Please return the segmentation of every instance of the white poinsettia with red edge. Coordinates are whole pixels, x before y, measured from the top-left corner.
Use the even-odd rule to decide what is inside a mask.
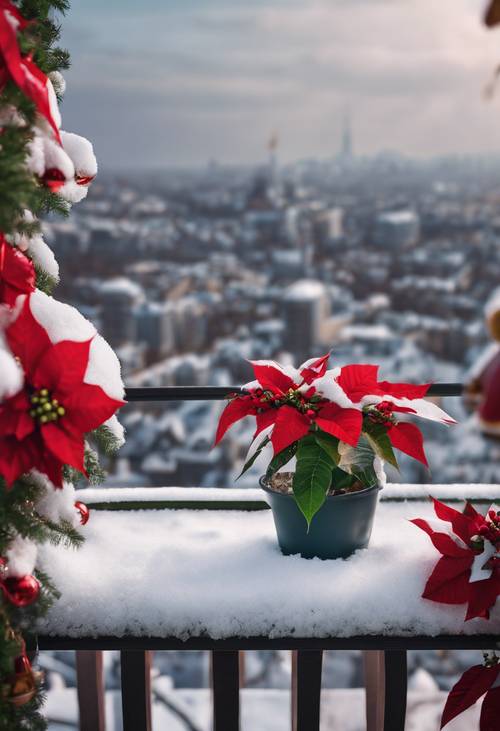
[[[338,469],[365,484],[378,481],[373,464],[375,457],[398,467],[393,447],[427,465],[421,431],[407,419],[415,416],[449,425],[455,423],[453,419],[436,405],[424,399],[431,384],[417,385],[378,380],[378,366],[357,364],[328,369],[329,355],[308,360],[298,368],[283,366],[273,361],[251,361],[256,379],[245,385],[240,393],[233,396],[221,415],[215,441],[216,445],[234,423],[247,416],[255,417],[257,426],[244,471],[249,468],[268,443],[272,446],[273,456],[268,469],[268,477],[283,467],[295,456],[298,461],[294,479],[300,480],[302,489],[296,491],[295,498],[309,523],[321,505],[321,493],[324,497],[336,478],[345,479]],[[320,464],[322,461],[331,466],[331,470],[316,470],[308,490],[303,489],[304,464]],[[309,508],[312,503],[317,507],[313,511]]]

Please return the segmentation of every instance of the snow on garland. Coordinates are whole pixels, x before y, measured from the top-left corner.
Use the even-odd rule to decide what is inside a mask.
[[[49,211],[62,212],[83,198],[98,169],[90,141],[62,130],[57,96],[64,92],[64,80],[59,70],[68,66],[67,53],[52,46],[59,36],[51,12],[67,10],[67,0],[0,0],[0,253],[0,621],[0,730],[46,728],[41,713],[41,675],[31,668],[24,637],[57,598],[57,590],[46,575],[37,569],[37,547],[45,541],[63,541],[76,547],[84,540],[78,529],[90,519],[87,507],[75,498],[74,482],[84,477],[94,484],[102,477],[96,447],[110,453],[123,443],[123,429],[114,415],[123,402],[124,389],[117,357],[91,324],[77,310],[49,296],[60,275],[55,257],[42,237],[38,214]]]

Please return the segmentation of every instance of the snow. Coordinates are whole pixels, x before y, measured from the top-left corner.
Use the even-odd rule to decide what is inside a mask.
[[[21,389],[24,379],[22,370],[16,361],[8,348],[2,333],[0,332],[0,401],[13,395]]]
[[[177,487],[158,487],[154,488],[142,487],[132,487],[130,488],[87,488],[76,491],[76,499],[81,500],[89,505],[93,503],[130,501],[151,502],[166,500],[218,501],[255,500],[263,501],[265,497],[264,491],[260,489],[193,488]]]
[[[105,425],[113,435],[117,441],[120,448],[125,442],[125,430],[122,424],[117,419],[116,414],[111,417],[104,423],[104,427]]]
[[[84,137],[70,132],[61,131],[61,137],[64,150],[69,156],[73,163],[77,175],[88,176],[95,176],[97,173],[97,162],[93,150],[92,143]]]
[[[35,507],[38,514],[43,517],[55,523],[64,521],[75,527],[80,526],[80,515],[78,511],[75,507],[76,498],[74,484],[64,482],[62,488],[55,488],[48,478],[37,471],[32,471],[32,476],[43,488],[43,492],[41,496],[37,501]]]
[[[28,239],[28,252],[37,266],[49,274],[54,280],[59,281],[59,266],[51,249],[40,234],[37,234]]]
[[[350,636],[371,634],[382,635],[497,634],[500,629],[500,606],[493,609],[490,621],[477,619],[464,623],[465,607],[440,605],[420,598],[426,581],[439,557],[427,536],[407,521],[413,517],[433,518],[431,502],[403,503],[382,502],[378,507],[371,544],[348,559],[332,561],[306,560],[296,556],[283,556],[278,548],[271,511],[117,511],[92,511],[90,521],[82,530],[87,540],[80,551],[70,554],[62,547],[45,546],[40,550],[41,567],[50,573],[63,596],[39,627],[42,633],[75,637],[101,635],[172,636],[184,639],[205,634],[215,639],[233,636],[298,637]]]
[[[303,279],[293,283],[286,289],[285,296],[285,301],[295,301],[312,300],[314,301],[322,298],[325,294],[325,287],[320,281]]]
[[[66,82],[63,75],[58,71],[52,71],[49,75],[50,80],[53,86],[55,91],[61,98],[64,94],[66,89]]]
[[[14,539],[10,542],[6,555],[8,570],[10,576],[21,577],[32,573],[35,567],[37,555],[37,547],[36,543],[17,534]]]

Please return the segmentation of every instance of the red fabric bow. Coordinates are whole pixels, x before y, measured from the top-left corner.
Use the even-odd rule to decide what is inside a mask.
[[[88,365],[92,339],[82,342],[66,340],[55,344],[51,342],[46,331],[33,316],[28,295],[18,318],[6,329],[6,339],[14,355],[19,359],[25,374],[25,384],[20,391],[0,404],[0,471],[9,486],[22,474],[34,468],[47,475],[55,486],[62,487],[62,467],[69,465],[86,474],[84,466],[84,436],[111,417],[124,402],[109,397],[100,386],[85,383],[84,378]]]
[[[35,287],[35,271],[31,260],[17,248],[10,245],[6,240],[3,234],[0,234],[0,303],[7,304],[10,308],[14,305],[17,298],[20,294],[27,294],[33,291]]]
[[[51,112],[47,84],[48,78],[33,61],[30,57],[22,57],[17,39],[17,31],[22,30],[28,25],[28,21],[21,15],[15,5],[9,0],[0,0],[0,61],[3,60],[3,68],[0,68],[0,87],[4,85],[9,77],[19,88],[35,105],[38,111],[49,123],[59,144],[61,144],[60,132]]]
[[[441,728],[474,704],[484,695],[480,717],[480,731],[498,731],[500,723],[500,687],[495,685],[500,671],[500,663],[488,666],[482,665],[473,666],[465,672],[449,693],[441,719]]]
[[[496,534],[491,520],[477,512],[470,503],[466,504],[464,512],[460,512],[434,499],[434,508],[438,519],[451,523],[451,530],[419,518],[410,521],[427,533],[433,544],[442,555],[428,579],[422,597],[433,601],[448,604],[467,604],[466,621],[476,617],[489,618],[489,610],[495,603],[500,591],[500,573],[495,561],[496,545],[487,537]],[[484,571],[484,578],[478,580],[472,573],[475,566]]]

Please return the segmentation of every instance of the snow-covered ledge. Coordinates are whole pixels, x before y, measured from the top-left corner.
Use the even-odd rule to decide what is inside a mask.
[[[89,488],[77,492],[77,498],[90,506],[105,503],[113,503],[179,501],[213,501],[217,502],[252,501],[265,501],[265,492],[258,488],[251,489],[164,487],[151,488],[130,487],[128,488]],[[500,485],[490,484],[405,484],[395,483],[386,485],[381,494],[381,500],[425,499],[430,495],[442,500],[463,500],[468,499],[484,501],[500,501]]]
[[[420,597],[427,578],[439,556],[424,533],[408,522],[408,517],[434,517],[429,501],[409,502],[383,502],[378,506],[371,546],[346,560],[324,561],[282,556],[277,545],[271,511],[188,510],[92,511],[90,522],[84,528],[86,543],[78,552],[46,545],[41,553],[42,567],[49,571],[63,595],[40,628],[42,634],[65,636],[142,636],[187,638],[206,634],[215,639],[234,636],[297,637],[345,637],[370,634],[383,635],[500,634],[500,610],[494,609],[490,621],[474,620],[464,623],[465,607],[437,605]],[[462,486],[454,490],[481,498],[500,495],[500,486]],[[417,489],[442,496],[444,488],[435,485]],[[235,499],[242,491],[223,490],[227,498]],[[118,499],[117,490],[105,490],[107,499]],[[163,488],[177,498],[177,492],[186,488]],[[160,489],[149,489],[143,498]],[[388,490],[401,491],[401,485]]]

